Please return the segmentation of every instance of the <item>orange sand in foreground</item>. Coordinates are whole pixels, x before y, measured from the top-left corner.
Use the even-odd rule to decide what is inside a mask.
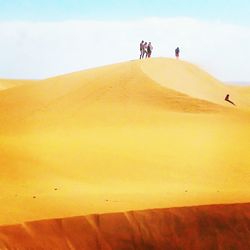
[[[69,218],[45,220],[25,223],[17,225],[5,226],[0,226],[0,249],[16,249],[21,250],[36,249],[85,250],[118,250],[122,249],[131,250],[175,250],[179,249],[188,250],[213,249],[226,250],[232,249],[239,250],[250,250],[250,233],[249,229],[250,215],[250,203],[246,204],[220,205],[213,205],[193,207],[157,209],[119,213],[82,216]]]
[[[26,221],[59,217],[66,217],[87,214],[179,206],[226,203],[250,202],[250,185],[250,89],[225,85],[195,66],[186,62],[168,59],[159,58],[146,60],[129,62],[70,74],[10,88],[5,84],[4,90],[0,91],[0,163],[1,169],[0,184],[0,224],[22,223]],[[227,93],[237,106],[232,105],[223,100]]]

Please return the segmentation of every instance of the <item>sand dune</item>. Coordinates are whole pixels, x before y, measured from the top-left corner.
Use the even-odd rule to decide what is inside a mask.
[[[226,249],[249,250],[250,246],[250,233],[249,229],[250,217],[250,204],[209,206],[163,209],[158,209],[143,211],[134,211],[123,213],[95,215],[87,216],[31,222],[19,225],[0,227],[0,249],[58,249],[62,250],[73,249],[96,250],[126,249],[137,250],[162,250],[166,249],[171,250],[183,249],[187,250],[202,249]]]
[[[159,58],[147,60],[134,61],[78,72],[43,80],[35,84],[29,84],[0,91],[0,139],[1,191],[0,224],[21,223],[25,221],[90,214],[154,208],[164,208],[176,206],[246,202],[250,200],[249,184],[250,180],[250,157],[249,153],[250,143],[250,95],[233,86],[225,85],[197,67],[186,62],[169,59]],[[228,93],[237,106],[232,105],[223,100]]]
[[[24,86],[20,89],[11,89],[0,94],[0,110],[3,115],[1,120],[10,120],[14,119],[14,125],[16,130],[16,120],[20,125],[26,121],[30,126],[38,121],[39,125],[43,121],[52,123],[70,121],[71,116],[78,116],[74,123],[79,122],[78,114],[86,122],[92,121],[94,117],[103,121],[104,115],[108,120],[112,112],[125,112],[134,115],[134,109],[139,109],[147,111],[143,106],[154,110],[159,109],[188,112],[211,111],[221,110],[222,108],[215,104],[200,99],[196,99],[176,91],[175,88],[167,89],[148,77],[141,69],[141,63],[136,61],[75,73],[53,78],[43,81],[39,84],[35,85]],[[150,60],[150,65],[154,66],[154,60]],[[6,108],[9,110],[4,117]],[[120,120],[119,114],[115,121]],[[188,65],[184,63],[183,70]],[[149,63],[145,62],[146,66]],[[37,116],[34,119],[33,115]],[[97,119],[94,119],[95,124]]]
[[[9,129],[13,130],[11,123],[16,131],[21,125],[29,130],[34,126],[39,126],[43,128],[46,126],[54,127],[56,123],[73,125],[80,124],[80,128],[88,124],[91,126],[101,123],[120,124],[125,122],[129,123],[134,120],[141,120],[144,124],[150,114],[171,111],[176,112],[193,113],[202,112],[206,113],[226,111],[225,108],[232,109],[232,105],[224,101],[225,94],[230,93],[232,100],[238,105],[236,107],[249,108],[249,97],[245,95],[243,99],[241,94],[232,87],[226,86],[198,68],[188,63],[169,59],[150,59],[152,60],[136,61],[114,65],[86,71],[78,72],[41,81],[40,84],[24,86],[8,90],[0,93],[0,100],[1,122],[0,129]],[[157,119],[161,122],[164,118],[160,115]],[[120,113],[124,113],[123,117]]]

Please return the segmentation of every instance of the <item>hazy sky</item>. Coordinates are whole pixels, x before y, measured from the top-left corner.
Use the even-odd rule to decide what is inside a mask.
[[[13,0],[9,1],[0,0],[0,78],[44,78],[54,75],[96,66],[134,59],[138,57],[138,44],[141,39],[153,42],[154,47],[153,56],[160,56],[173,57],[173,50],[178,45],[181,50],[181,57],[202,67],[221,80],[230,81],[250,81],[250,72],[246,61],[250,55],[250,1],[244,0],[163,0],[148,1],[124,0],[95,1],[73,0]]]

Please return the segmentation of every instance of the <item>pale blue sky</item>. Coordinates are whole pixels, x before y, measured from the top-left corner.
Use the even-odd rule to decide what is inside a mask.
[[[96,0],[0,0],[0,78],[19,78],[38,79],[94,67],[138,58],[138,43],[142,40],[151,41],[154,47],[152,57],[174,57],[173,52],[176,46],[181,47],[181,58],[200,66],[216,77],[224,81],[250,81],[250,74],[248,63],[250,52],[250,0],[156,0],[152,1],[134,0]]]
[[[157,0],[153,1],[133,0],[99,0],[101,1],[93,0],[14,0],[8,1],[4,0],[0,0],[0,20],[6,20],[4,21],[15,20],[38,21],[47,21],[78,20],[94,19],[95,20],[118,20],[139,19],[147,17],[169,17],[184,16],[207,20],[220,20],[224,22],[240,24],[246,25],[250,25],[250,0]]]

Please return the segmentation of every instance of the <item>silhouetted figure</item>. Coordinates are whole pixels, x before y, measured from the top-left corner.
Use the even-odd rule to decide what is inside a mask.
[[[140,44],[140,59],[143,59],[144,57],[144,53],[145,55],[144,50],[144,41],[142,40]]]
[[[151,43],[150,41],[147,47],[147,53],[146,57],[149,58],[150,58],[152,53],[153,47]]]
[[[175,55],[178,60],[179,58],[179,56],[180,50],[178,46],[175,50]]]
[[[234,105],[236,104],[232,102],[229,98],[230,97],[228,93],[225,98],[225,102],[226,101],[232,104],[233,105]]]

